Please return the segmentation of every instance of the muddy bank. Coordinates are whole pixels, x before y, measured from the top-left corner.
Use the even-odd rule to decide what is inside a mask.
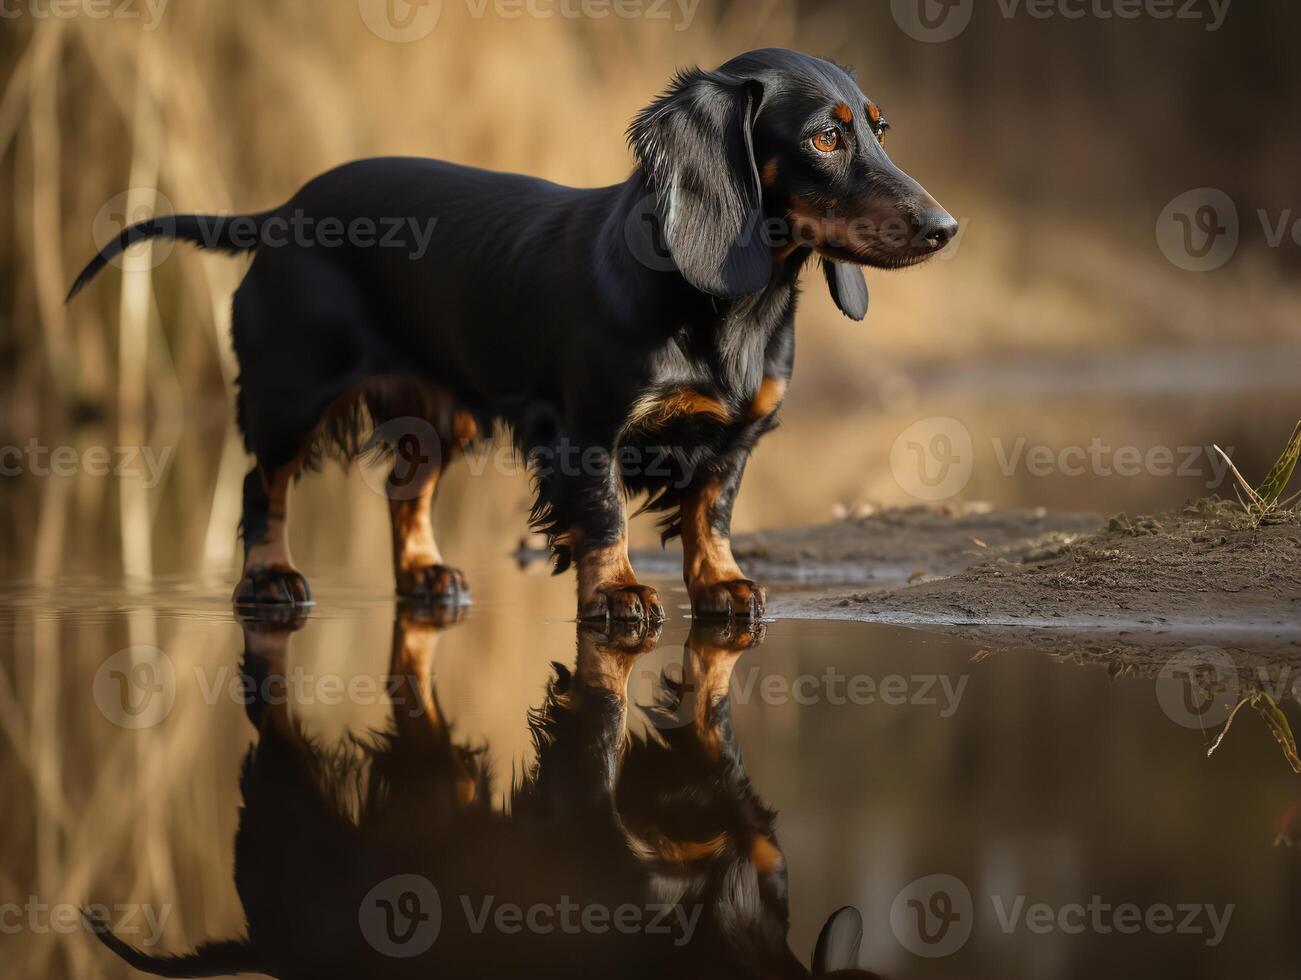
[[[844,585],[870,585],[883,588],[932,577],[954,575],[975,563],[999,556],[1019,556],[1030,546],[1048,546],[1096,529],[1101,518],[1093,514],[1051,513],[1041,509],[1034,511],[996,511],[981,505],[889,509],[818,527],[785,529],[738,535],[733,542],[734,553],[748,574],[767,583],[837,586]],[[664,550],[640,550],[632,556],[637,569],[657,574],[678,574],[681,567],[680,549],[674,543]]]
[[[1170,651],[1204,643],[1230,651],[1301,659],[1301,515],[1292,512],[1254,529],[1235,504],[1203,500],[1174,511],[1139,518],[1120,514],[1106,521],[1075,515],[917,511],[890,512],[811,531],[791,531],[739,539],[740,550],[764,556],[772,582],[784,562],[793,569],[787,580],[803,581],[802,567],[829,569],[847,560],[885,585],[911,565],[914,585],[872,589],[774,589],[769,611],[777,617],[842,619],[922,626],[1004,646],[1029,646],[1089,659],[1125,652],[1130,666],[1165,663]]]

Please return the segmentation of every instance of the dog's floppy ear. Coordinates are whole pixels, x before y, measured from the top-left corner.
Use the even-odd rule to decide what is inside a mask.
[[[848,263],[835,262],[823,257],[821,262],[831,295],[838,308],[848,317],[858,322],[864,319],[869,305],[868,289],[863,272],[858,266]]]
[[[730,298],[758,291],[770,281],[772,253],[764,235],[760,182],[753,149],[753,126],[763,98],[763,87],[756,80],[694,69],[678,73],[667,92],[640,112],[628,130],[629,141],[654,190],[665,242],[679,271],[695,287],[714,296]]]

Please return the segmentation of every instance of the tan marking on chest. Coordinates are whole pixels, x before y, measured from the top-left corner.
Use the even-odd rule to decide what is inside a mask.
[[[729,423],[733,418],[729,408],[718,399],[691,389],[680,389],[667,394],[644,396],[635,402],[625,424],[625,429],[660,429],[679,417],[702,416],[721,423]]]
[[[780,404],[785,395],[787,384],[783,379],[765,377],[748,407],[748,414],[751,419],[761,419],[773,413]]]
[[[662,836],[658,836],[650,842],[651,851],[662,861],[673,864],[686,865],[716,859],[727,846],[727,835],[721,834],[709,839],[701,841],[689,840],[676,840]]]
[[[767,875],[779,870],[784,866],[784,857],[781,851],[773,842],[763,835],[757,834],[751,839],[750,854],[750,860],[761,875]]]

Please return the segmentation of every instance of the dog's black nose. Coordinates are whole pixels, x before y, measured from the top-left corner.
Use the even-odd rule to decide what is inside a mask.
[[[941,209],[924,213],[921,217],[919,223],[920,227],[918,237],[926,242],[932,249],[937,251],[945,247],[957,234],[959,230],[959,224],[949,213]]]

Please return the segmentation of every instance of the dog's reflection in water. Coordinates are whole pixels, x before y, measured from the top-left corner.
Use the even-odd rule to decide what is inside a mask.
[[[235,881],[248,923],[248,938],[204,943],[190,955],[160,956],[127,946],[94,922],[104,943],[135,968],[162,976],[206,976],[253,972],[280,977],[489,977],[528,976],[775,978],[810,976],[786,943],[789,921],[785,859],[773,831],[774,819],[746,776],[730,719],[728,688],[734,663],[763,636],[742,626],[696,626],[686,643],[680,680],[662,679],[646,737],[628,734],[628,682],[634,664],[658,639],[658,631],[639,626],[614,635],[579,626],[575,667],[557,669],[541,706],[529,712],[537,760],[513,789],[505,812],[494,805],[485,754],[458,742],[439,704],[431,670],[439,633],[453,624],[456,611],[402,608],[395,624],[389,670],[394,706],[388,732],[330,750],[305,736],[278,693],[294,624],[245,623],[245,666],[257,695],[248,708],[260,737],[245,759],[241,786],[243,805],[235,849]],[[813,975],[873,976],[855,969],[862,932],[858,912],[844,908],[830,917],[812,954]]]

